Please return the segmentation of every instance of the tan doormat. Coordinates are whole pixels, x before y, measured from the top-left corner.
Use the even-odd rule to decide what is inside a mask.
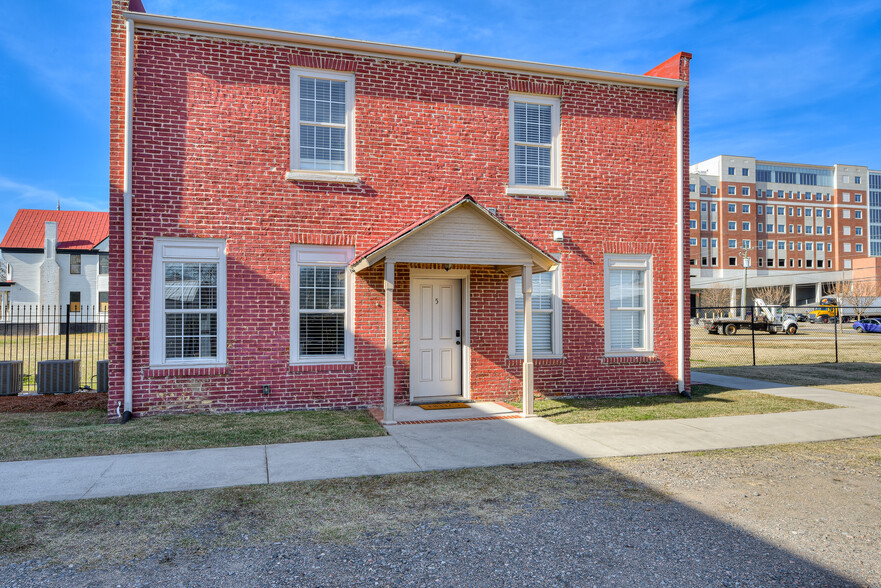
[[[422,404],[418,405],[425,410],[454,409],[459,408],[466,408],[470,406],[466,403],[460,402],[450,402],[448,403],[442,403]]]

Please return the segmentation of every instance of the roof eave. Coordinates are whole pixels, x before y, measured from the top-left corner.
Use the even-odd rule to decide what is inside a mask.
[[[122,16],[133,21],[139,28],[197,33],[234,38],[260,40],[299,46],[316,47],[361,54],[376,55],[485,69],[550,76],[625,85],[631,85],[673,90],[688,85],[684,80],[605,71],[478,55],[464,54],[447,51],[294,32],[273,29],[135,12],[124,11]]]

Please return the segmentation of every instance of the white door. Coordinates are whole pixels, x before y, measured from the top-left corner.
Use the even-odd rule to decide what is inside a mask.
[[[461,279],[423,279],[419,278],[411,281],[411,331],[410,355],[411,371],[411,398],[415,400],[428,397],[458,396],[462,395],[461,382],[462,344]]]

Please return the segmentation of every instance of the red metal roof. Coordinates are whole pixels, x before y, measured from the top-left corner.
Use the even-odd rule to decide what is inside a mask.
[[[0,248],[44,249],[45,222],[53,221],[58,223],[58,249],[90,250],[109,236],[109,213],[105,212],[20,209],[16,214],[2,242]]]

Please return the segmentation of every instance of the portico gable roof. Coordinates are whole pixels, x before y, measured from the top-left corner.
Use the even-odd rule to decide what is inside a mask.
[[[442,209],[418,220],[370,249],[352,261],[350,266],[356,273],[385,259],[390,262],[483,265],[494,265],[511,276],[519,275],[524,265],[531,265],[533,274],[553,270],[557,264],[556,260],[479,204],[468,194]]]

